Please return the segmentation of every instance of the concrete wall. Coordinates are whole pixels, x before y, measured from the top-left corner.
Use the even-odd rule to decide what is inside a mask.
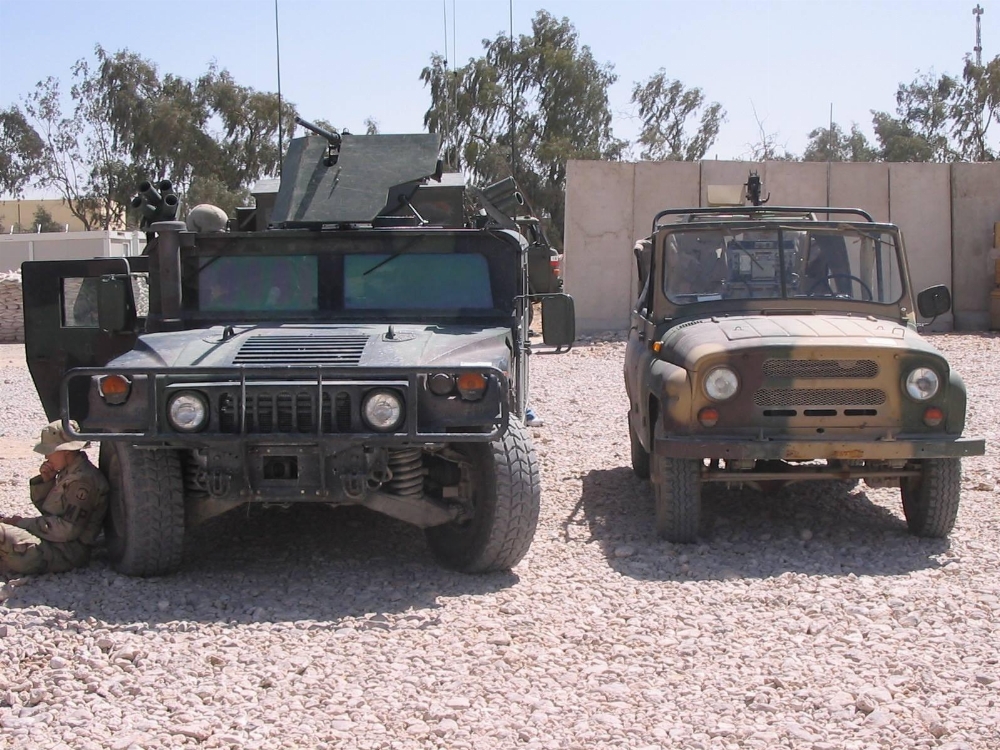
[[[653,217],[662,209],[706,205],[707,185],[744,183],[750,169],[758,170],[774,205],[858,207],[866,210],[878,221],[897,223],[903,231],[913,286],[918,290],[939,283],[952,287],[956,310],[936,320],[934,330],[986,329],[993,274],[990,264],[994,222],[1000,221],[1000,164],[809,163],[793,162],[660,162],[620,163],[570,161],[567,181],[564,272],[567,291],[575,297],[579,332],[627,329],[631,305],[637,295],[632,245],[650,233]]]
[[[951,195],[952,199],[952,246],[955,250],[952,264],[954,279],[953,294],[956,329],[986,329],[989,324],[988,300],[994,279],[993,265],[990,258],[993,241],[993,223],[1000,221],[1000,162],[952,165]]]

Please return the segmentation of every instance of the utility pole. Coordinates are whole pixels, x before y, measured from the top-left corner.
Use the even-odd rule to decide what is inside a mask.
[[[976,56],[976,63],[977,67],[982,67],[981,52],[982,52],[981,37],[981,17],[985,10],[977,3],[976,7],[972,10],[973,14],[976,18],[976,46],[973,48]]]

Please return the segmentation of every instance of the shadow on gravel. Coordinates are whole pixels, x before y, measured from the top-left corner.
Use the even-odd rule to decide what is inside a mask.
[[[20,609],[43,605],[74,611],[77,619],[93,618],[117,623],[182,621],[231,623],[309,621],[333,628],[343,618],[386,615],[440,606],[437,598],[496,593],[517,583],[516,574],[465,575],[442,569],[431,557],[420,530],[360,508],[331,509],[324,506],[294,506],[289,509],[239,509],[190,532],[182,569],[175,576],[141,579],[120,575],[110,568],[101,550],[88,568],[64,574],[23,579],[4,604]]]
[[[656,533],[651,484],[637,479],[629,467],[591,471],[583,477],[581,501],[564,523],[564,537],[569,541],[598,542],[612,567],[623,575],[641,579],[716,580],[775,577],[789,571],[814,575],[896,575],[940,566],[933,556],[948,550],[948,541],[920,539],[908,535],[903,518],[871,502],[863,492],[835,482],[811,482],[792,485],[768,496],[751,489],[728,489],[717,483],[704,487],[702,537],[697,545],[676,545],[660,540]]]

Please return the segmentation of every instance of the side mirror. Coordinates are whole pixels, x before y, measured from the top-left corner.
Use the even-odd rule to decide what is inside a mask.
[[[563,293],[547,295],[542,298],[542,327],[543,341],[545,345],[559,348],[571,346],[575,339],[575,305],[572,297]]]
[[[107,333],[115,333],[128,332],[134,330],[136,323],[136,315],[129,276],[105,276],[100,279],[98,290],[98,321],[100,329]]]
[[[949,311],[952,305],[951,296],[948,288],[943,285],[938,285],[922,290],[917,297],[917,306],[921,316],[925,318],[934,318]]]

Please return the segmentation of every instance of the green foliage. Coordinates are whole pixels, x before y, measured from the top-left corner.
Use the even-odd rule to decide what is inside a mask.
[[[43,142],[40,168],[34,176],[39,185],[56,189],[87,229],[109,228],[125,221],[125,208],[140,181],[169,179],[182,197],[199,179],[202,193],[224,196],[226,205],[247,192],[247,188],[260,177],[277,172],[280,156],[277,142],[278,96],[238,85],[227,71],[212,67],[199,80],[191,81],[168,74],[161,77],[155,65],[127,49],[111,54],[98,45],[95,50],[96,62],[81,59],[73,66],[70,93],[72,112],[63,115],[61,83],[53,77],[40,82],[24,102],[24,112]],[[280,111],[286,134],[293,132],[295,109],[286,102]]]
[[[1000,55],[980,67],[967,58],[961,79],[946,75],[921,74],[909,84],[901,84],[896,93],[897,108],[895,117],[885,112],[873,112],[873,122],[879,146],[879,157],[887,161],[992,161],[998,158],[997,147],[988,140],[991,124],[1000,122]]]
[[[555,228],[563,225],[566,164],[569,159],[619,159],[626,144],[613,137],[607,91],[616,78],[611,65],[597,63],[588,46],[580,45],[575,27],[565,18],[559,20],[542,9],[533,17],[531,35],[522,35],[515,41],[503,34],[483,41],[484,55],[450,71],[442,56],[434,55],[420,78],[430,90],[431,104],[423,120],[429,131],[443,134],[445,159],[450,168],[464,170],[473,182],[487,184],[512,175],[537,211],[550,211]]]
[[[26,120],[23,113],[14,106],[0,111],[0,194],[8,194],[18,197],[22,195],[24,187],[37,176],[44,145],[41,138]]]
[[[694,161],[702,159],[716,139],[725,114],[720,103],[715,102],[705,107],[704,94],[700,88],[686,89],[680,80],[668,80],[665,70],[661,69],[644,84],[635,84],[632,95],[632,102],[636,105],[643,126],[636,143],[642,147],[641,158],[649,160],[673,160]],[[694,121],[697,125],[691,132]]]
[[[49,211],[44,208],[44,206],[38,205],[33,216],[30,230],[42,233],[59,232],[64,232],[65,226],[56,222]]]
[[[808,135],[809,141],[802,157],[802,161],[845,161],[856,162],[875,161],[879,153],[872,147],[867,138],[859,129],[856,124],[852,124],[850,132],[846,134],[836,122],[831,127],[814,129]]]

